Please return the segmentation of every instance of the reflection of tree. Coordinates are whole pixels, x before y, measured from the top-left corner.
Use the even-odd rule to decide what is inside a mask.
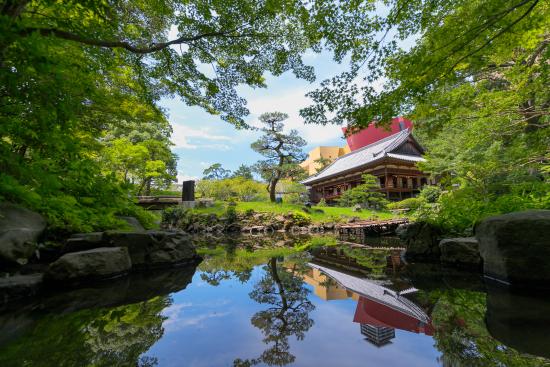
[[[384,249],[367,249],[361,248],[343,247],[342,249],[347,256],[356,261],[356,263],[370,270],[369,276],[380,276],[384,275],[385,270],[387,266],[387,258],[389,254],[389,251]]]
[[[279,247],[268,247],[254,251],[241,248],[235,248],[224,246],[220,246],[214,249],[204,249],[199,248],[198,252],[205,257],[204,261],[197,267],[201,272],[201,279],[213,286],[218,286],[222,281],[234,278],[238,280],[242,283],[245,283],[251,278],[254,267],[264,264],[272,257],[278,257],[288,255],[296,252],[295,248]]]
[[[68,366],[127,366],[150,367],[157,365],[156,358],[142,356],[163,334],[162,322],[166,319],[160,312],[171,304],[169,297],[157,297],[148,301],[110,308],[88,309],[66,314],[45,316],[37,324],[33,331],[5,346],[0,354],[0,366],[11,366],[14,361],[25,366],[53,366],[57,367]]]
[[[266,272],[262,279],[254,286],[254,290],[250,293],[250,297],[259,303],[272,305],[267,309],[256,313],[251,319],[251,323],[262,331],[265,343],[270,345],[258,358],[245,360],[238,359],[234,361],[234,366],[250,366],[261,363],[271,365],[282,366],[294,362],[295,358],[289,351],[289,337],[293,335],[300,341],[313,324],[313,320],[308,315],[315,307],[308,299],[309,290],[305,288],[303,280],[295,274],[299,268],[296,264],[291,271],[283,270],[281,266],[277,264],[277,258],[273,257],[265,267]]]

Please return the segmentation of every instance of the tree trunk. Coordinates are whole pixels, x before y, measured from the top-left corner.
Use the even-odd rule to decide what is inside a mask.
[[[278,177],[277,179],[273,179],[270,183],[269,190],[269,195],[271,203],[276,201],[276,186],[279,180]]]
[[[288,308],[288,304],[285,293],[285,289],[284,288],[281,280],[278,274],[277,267],[277,259],[275,258],[271,258],[269,262],[270,271],[273,279],[277,286],[279,295],[281,299],[282,305],[282,315]]]

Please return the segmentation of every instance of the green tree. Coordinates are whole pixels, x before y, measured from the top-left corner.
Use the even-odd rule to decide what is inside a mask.
[[[203,175],[204,175],[203,179],[206,180],[220,180],[228,178],[230,175],[231,171],[229,170],[224,169],[220,163],[214,163],[203,171]]]
[[[317,173],[321,171],[329,165],[332,161],[331,159],[323,157],[317,158],[319,159],[314,160],[314,164],[315,163],[317,167],[316,170]]]
[[[242,164],[238,167],[238,169],[233,172],[232,177],[241,177],[247,179],[252,180],[253,178],[252,168],[246,165]]]
[[[287,134],[283,133],[284,126],[282,122],[289,116],[280,112],[273,112],[271,113],[265,113],[260,116],[260,120],[265,126],[260,129],[264,134],[256,141],[252,143],[251,148],[266,158],[257,163],[254,168],[268,184],[267,189],[269,193],[270,201],[275,202],[275,198],[277,184],[281,179],[294,177],[297,175],[303,175],[303,169],[297,164],[305,159],[305,155],[301,149],[307,144],[305,140],[299,136],[297,130],[292,130]]]
[[[376,177],[369,174],[363,174],[362,179],[363,183],[351,189],[345,190],[338,199],[338,204],[342,206],[351,206],[357,204],[375,208],[384,208],[387,203],[387,201],[384,194],[379,191],[380,186]]]
[[[198,106],[239,127],[245,127],[242,117],[248,113],[244,99],[237,94],[237,86],[265,87],[264,72],[277,76],[289,71],[309,81],[314,79],[313,69],[303,64],[301,55],[310,48],[319,53],[323,44],[333,44],[341,38],[334,35],[341,29],[330,27],[324,11],[333,1],[318,0],[313,7],[300,1],[284,2],[235,0],[230,2],[217,0],[208,3],[180,1],[166,2],[133,1],[129,2],[100,1],[66,2],[7,0],[0,3],[0,199],[19,202],[46,215],[52,227],[82,231],[116,226],[115,214],[131,214],[137,211],[129,195],[136,188],[120,178],[124,169],[119,167],[112,171],[105,165],[114,164],[128,152],[103,152],[117,139],[127,139],[134,145],[145,145],[150,155],[140,173],[132,174],[131,181],[145,192],[173,181],[176,160],[168,154],[166,115],[157,105],[160,97],[177,95],[188,105]],[[354,22],[354,18],[338,12],[335,16],[342,21]],[[151,140],[162,140],[162,150],[152,147]],[[202,65],[211,65],[214,72],[205,71]],[[171,28],[178,33],[168,40]],[[104,161],[107,156],[115,161]]]

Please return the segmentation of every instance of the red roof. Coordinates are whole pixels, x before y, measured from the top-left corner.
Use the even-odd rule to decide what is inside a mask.
[[[402,117],[397,117],[392,120],[391,126],[385,127],[376,127],[373,121],[369,126],[351,135],[346,138],[351,151],[354,151],[398,132],[408,128],[412,128],[413,122]],[[347,128],[342,128],[345,135]]]
[[[427,335],[433,335],[433,327],[431,323],[425,324],[419,320],[411,316],[394,309],[386,305],[382,304],[361,296],[358,301],[353,321],[362,324],[368,324],[380,327],[389,327],[417,333],[423,333]]]

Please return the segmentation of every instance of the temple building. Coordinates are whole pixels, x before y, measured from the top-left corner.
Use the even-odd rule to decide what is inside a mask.
[[[315,203],[323,199],[329,203],[334,201],[345,191],[362,183],[362,175],[366,173],[376,176],[380,186],[379,190],[383,192],[389,200],[399,200],[416,196],[423,186],[436,183],[429,176],[418,169],[416,164],[424,160],[422,156],[424,149],[413,136],[411,130],[411,123],[406,123],[403,118],[394,120],[391,131],[386,131],[384,137],[380,138],[379,128],[370,127],[348,137],[348,144],[351,148],[351,152],[337,158],[330,164],[322,170],[301,182],[310,189],[310,200]]]

